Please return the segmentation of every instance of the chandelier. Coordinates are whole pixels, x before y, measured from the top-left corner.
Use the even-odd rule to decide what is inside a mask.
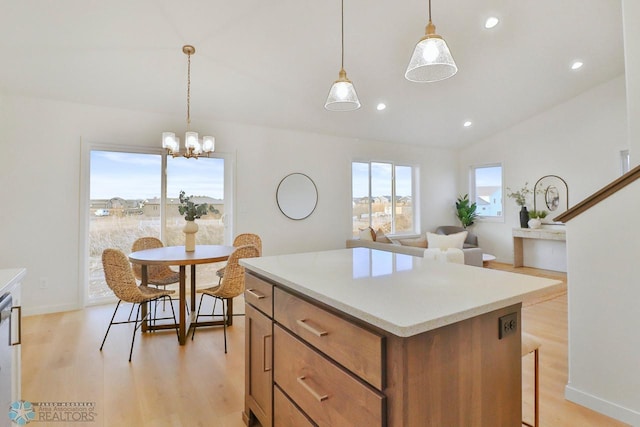
[[[425,36],[420,39],[415,48],[405,74],[406,79],[415,82],[433,82],[443,80],[453,76],[458,69],[446,43],[442,37],[436,34],[436,29],[431,19],[431,0],[429,0],[428,7],[429,18]]]
[[[188,57],[187,99],[187,130],[185,133],[185,152],[181,154],[179,150],[179,145],[180,139],[172,132],[162,132],[162,147],[166,149],[168,154],[174,157],[182,156],[186,158],[197,158],[202,156],[209,157],[209,154],[215,150],[215,138],[212,136],[203,136],[202,140],[199,139],[198,133],[190,130],[190,88],[191,80],[190,76],[191,62],[191,57],[195,52],[195,48],[190,45],[184,45],[182,50]]]

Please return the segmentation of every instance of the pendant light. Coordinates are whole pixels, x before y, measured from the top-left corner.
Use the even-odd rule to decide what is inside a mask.
[[[420,39],[415,48],[405,74],[405,79],[415,82],[433,82],[446,79],[455,75],[458,69],[446,43],[442,37],[436,34],[436,29],[431,19],[431,0],[429,0],[429,19],[426,29],[426,33],[424,37]]]
[[[187,94],[187,130],[185,133],[185,151],[182,155],[179,151],[179,138],[175,136],[175,132],[162,132],[162,146],[166,149],[168,154],[174,157],[182,156],[186,158],[197,158],[202,156],[209,157],[209,154],[215,150],[215,138],[212,136],[203,136],[202,140],[199,140],[198,133],[190,130],[190,89],[191,81],[190,77],[191,63],[191,55],[195,54],[195,48],[190,45],[185,45],[182,49],[183,53],[187,55],[188,59]]]
[[[358,109],[361,105],[353,84],[347,77],[346,72],[344,69],[344,0],[341,0],[341,37],[342,41],[341,54],[341,68],[339,72],[339,78],[332,85],[325,104],[325,109],[332,111],[349,111]]]

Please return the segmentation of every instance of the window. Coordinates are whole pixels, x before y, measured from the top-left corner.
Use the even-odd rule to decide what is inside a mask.
[[[471,193],[469,198],[477,204],[477,208],[476,213],[481,217],[491,217],[498,218],[503,216],[503,210],[502,197],[503,193],[502,180],[502,166],[499,164],[476,166],[471,168],[470,179]]]
[[[418,228],[415,218],[415,183],[416,168],[409,166],[378,162],[352,162],[352,232],[354,237],[358,236],[359,230],[370,226],[375,230],[381,229],[386,234],[416,234]]]
[[[86,299],[90,304],[111,298],[112,294],[105,282],[101,261],[102,250],[107,247],[117,248],[128,254],[134,241],[141,236],[152,236],[160,238],[167,245],[184,245],[184,237],[182,230],[184,220],[178,211],[178,195],[181,190],[194,197],[197,203],[210,203],[217,209],[218,213],[207,215],[198,220],[199,229],[197,239],[198,244],[223,244],[230,241],[228,222],[222,219],[229,214],[229,186],[230,176],[224,154],[209,158],[192,159],[166,157],[162,151],[150,151],[96,144],[88,144],[84,149],[84,186],[86,258],[84,262],[87,287]],[[211,264],[199,269],[198,274],[207,272],[211,276],[219,266]]]

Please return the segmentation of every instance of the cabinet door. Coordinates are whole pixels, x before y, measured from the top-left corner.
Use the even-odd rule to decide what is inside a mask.
[[[247,303],[245,313],[245,411],[250,420],[254,417],[258,419],[263,427],[272,427],[273,392],[273,360],[272,356],[273,352],[272,320]]]

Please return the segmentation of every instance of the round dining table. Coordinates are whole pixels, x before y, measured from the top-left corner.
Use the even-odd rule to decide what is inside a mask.
[[[169,246],[138,251],[134,252],[129,255],[130,262],[141,265],[141,285],[147,286],[148,282],[147,266],[154,265],[179,266],[179,298],[180,304],[178,324],[178,334],[180,346],[185,344],[189,329],[192,323],[196,307],[196,265],[226,261],[236,248],[232,246],[218,245],[196,245],[195,250],[187,252],[184,246]],[[186,312],[186,265],[191,266],[190,295],[191,316],[187,317]],[[175,327],[175,325],[167,324],[151,324],[147,322],[143,322],[142,330],[166,329]],[[228,320],[227,324],[231,326],[233,311],[232,300],[227,300]],[[225,320],[218,322],[206,322],[205,325],[221,324]],[[142,305],[143,315],[146,315],[146,305]]]

